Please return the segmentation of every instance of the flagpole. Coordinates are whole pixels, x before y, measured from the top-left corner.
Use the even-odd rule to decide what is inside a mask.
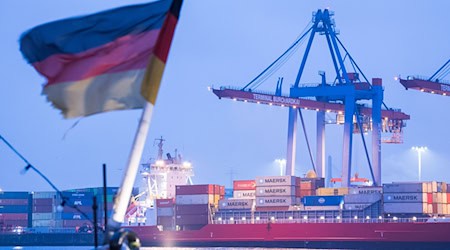
[[[132,191],[137,173],[140,161],[145,144],[148,132],[153,111],[153,106],[151,103],[147,102],[143,110],[136,133],[131,151],[129,156],[127,168],[125,170],[124,176],[120,187],[116,197],[114,203],[112,214],[110,218],[109,225],[113,231],[120,228],[121,225],[124,221],[126,212],[131,196]]]

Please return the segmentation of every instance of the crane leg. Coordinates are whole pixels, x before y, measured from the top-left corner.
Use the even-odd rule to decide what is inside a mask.
[[[286,169],[286,175],[295,175],[295,164],[296,148],[296,144],[297,122],[297,109],[291,108],[290,106],[289,111],[288,131],[287,146]]]

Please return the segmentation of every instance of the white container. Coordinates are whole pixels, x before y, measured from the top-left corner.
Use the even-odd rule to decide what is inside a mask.
[[[40,192],[33,192],[33,199],[50,198],[55,199],[57,195],[56,192],[45,192],[47,191],[42,192],[38,191]]]
[[[344,204],[353,204],[370,203],[374,203],[381,200],[382,194],[380,193],[372,193],[370,194],[353,194],[345,195],[344,198]]]
[[[340,207],[338,206],[304,206],[304,210],[309,211],[333,211],[340,210]]]
[[[355,203],[353,204],[344,204],[344,210],[362,210],[366,208],[371,205],[373,204],[367,203]]]
[[[265,207],[284,206],[289,206],[295,204],[296,199],[292,196],[287,196],[285,197],[256,197],[256,207]]]
[[[54,227],[54,220],[33,220],[32,222],[32,226],[35,227]]]
[[[157,208],[157,216],[173,216],[174,214],[174,209],[171,207],[165,207],[163,208]]]
[[[256,197],[261,197],[280,196],[295,196],[295,186],[270,186],[266,187],[257,187],[256,190]]]
[[[219,209],[251,209],[254,203],[254,200],[252,199],[224,199],[219,201]]]
[[[427,193],[384,193],[383,196],[383,201],[386,203],[426,203],[427,201]]]
[[[294,176],[259,176],[261,177],[256,177],[256,187],[265,186],[295,186],[296,182],[296,177]]]
[[[238,191],[233,191],[233,198],[238,199],[255,199],[255,190],[236,190]]]
[[[32,215],[32,219],[33,221],[36,220],[50,220],[54,219],[54,213],[33,213]]]
[[[371,187],[367,186],[369,187],[358,187],[350,188],[349,190],[349,194],[369,194],[382,193],[383,191],[383,187]]]
[[[385,203],[384,206],[384,212],[387,213],[403,213],[422,214],[427,213],[427,204],[425,203]]]
[[[383,193],[425,193],[427,189],[427,183],[419,182],[413,182],[409,183],[399,183],[383,184]]]
[[[214,195],[210,194],[195,194],[193,195],[176,195],[176,204],[184,205],[197,204],[213,204],[214,202]]]

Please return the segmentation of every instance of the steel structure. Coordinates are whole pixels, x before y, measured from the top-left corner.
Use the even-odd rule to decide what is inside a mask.
[[[437,70],[432,76],[428,78],[419,76],[409,76],[405,79],[400,79],[400,83],[407,89],[414,89],[419,91],[446,96],[450,95],[450,82],[443,80],[450,72],[450,58],[446,63]]]
[[[382,80],[378,78],[373,78],[371,85],[343,45],[337,37],[331,12],[326,9],[313,13],[313,24],[294,44],[259,75],[243,88],[237,89],[222,87],[212,91],[220,98],[229,98],[240,101],[282,106],[289,108],[289,119],[288,123],[286,175],[294,175],[295,168],[297,118],[299,114],[303,124],[301,109],[309,109],[317,111],[317,139],[316,164],[312,161],[313,166],[317,166],[316,171],[318,176],[325,177],[325,113],[334,112],[344,117],[343,153],[342,170],[342,186],[346,187],[350,185],[352,146],[352,136],[354,132],[372,131],[372,163],[370,161],[363,135],[362,136],[374,185],[381,185],[381,132],[392,132],[397,141],[386,141],[400,143],[402,129],[405,125],[405,120],[409,120],[409,116],[399,110],[388,109],[382,110],[383,96]],[[258,92],[254,89],[260,85],[259,78],[264,78],[271,68],[279,66],[279,62],[291,52],[297,45],[301,43],[308,33],[310,34],[296,79],[295,84],[291,87],[289,96],[281,95],[282,78],[278,81],[275,93],[268,93]],[[317,85],[299,86],[312,43],[316,33],[325,36],[336,74],[335,83],[326,83],[325,72],[320,72],[323,81]],[[344,58],[348,57],[353,66],[359,73],[348,73],[344,64]],[[361,100],[371,100],[372,108],[360,102]],[[345,50],[345,57],[342,57],[338,44]],[[360,73],[364,77],[365,83],[359,80]],[[356,123],[353,121],[356,116]]]

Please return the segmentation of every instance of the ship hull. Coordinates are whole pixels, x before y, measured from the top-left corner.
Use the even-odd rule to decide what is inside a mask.
[[[182,231],[160,231],[155,227],[128,227],[138,234],[143,246],[184,247],[290,247],[303,248],[366,248],[374,249],[385,248],[421,249],[450,249],[450,223],[278,223],[264,224],[209,224],[198,230]]]

